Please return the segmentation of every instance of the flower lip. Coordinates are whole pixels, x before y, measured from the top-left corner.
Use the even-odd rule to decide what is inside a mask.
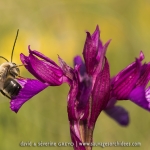
[[[23,88],[22,88],[17,96],[13,97],[11,101],[10,102],[10,106],[11,110],[17,113],[19,109],[20,109],[23,104],[35,95],[42,91],[43,90],[47,87],[49,86],[45,84],[40,81],[39,81],[35,79],[17,79],[20,84],[21,84]]]
[[[140,87],[137,87],[130,93],[129,98],[130,100],[139,106],[149,111],[150,111],[150,103],[148,98],[149,96],[149,89],[148,87],[145,92],[145,88],[142,86],[138,86]]]
[[[116,123],[117,121],[120,125],[124,126],[127,126],[129,123],[129,114],[128,113],[123,107],[119,106],[113,106],[113,107],[106,109],[105,108],[105,113],[115,120],[116,120]]]

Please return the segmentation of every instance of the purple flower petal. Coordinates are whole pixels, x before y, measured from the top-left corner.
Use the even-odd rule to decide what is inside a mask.
[[[86,70],[89,75],[93,75],[94,73],[94,78],[96,78],[97,74],[101,71],[103,64],[104,58],[106,51],[107,48],[110,42],[110,40],[104,45],[103,45],[101,40],[99,39],[100,33],[99,27],[97,25],[96,29],[92,35],[88,32],[87,31],[87,36],[84,47],[83,52],[83,56],[85,61],[86,69]]]
[[[69,78],[67,79],[70,80],[68,79],[72,80],[74,79],[75,72],[74,69],[67,65],[65,61],[58,56],[58,59],[59,63],[64,75]]]
[[[61,85],[63,82],[63,72],[59,66],[53,61],[48,58],[42,54],[34,50],[35,51],[30,50],[30,46],[29,49],[30,55],[28,57],[22,54],[21,55],[20,57],[23,63],[28,71],[33,74],[36,78],[45,83],[47,83],[52,86],[54,86]],[[37,57],[39,57],[43,59],[43,60],[38,59]]]
[[[91,95],[92,87],[92,78],[85,74],[83,77],[81,82],[79,82],[78,92],[77,99],[77,105],[78,103],[77,107],[78,115],[81,121],[82,120],[87,120],[89,113],[89,100]]]
[[[129,99],[136,104],[141,107],[149,111],[150,111],[150,107],[149,96],[149,87],[145,92],[145,88],[143,87],[136,87],[130,94],[128,98]]]
[[[140,61],[144,60],[145,57],[143,52],[141,50],[140,52],[139,59]]]
[[[93,73],[94,66],[96,62],[96,58],[98,51],[99,36],[100,34],[99,27],[97,26],[95,31],[92,36],[91,36],[89,32],[87,32],[87,35],[85,43],[83,52],[83,56],[85,61],[86,69],[88,74],[92,75]]]
[[[86,109],[88,107],[86,107],[88,103],[89,97],[91,93],[91,90],[92,86],[90,78],[86,77],[88,78],[85,77],[86,75],[82,78],[82,82],[80,79],[79,68],[79,66],[75,66],[75,69],[74,69],[69,66],[58,56],[59,61],[61,68],[63,71],[64,74],[68,79],[67,83],[68,82],[70,86],[70,90],[68,96],[68,108],[67,106],[68,113],[68,117],[70,121],[79,119],[80,118],[81,120],[81,116],[82,114],[82,119],[86,117],[84,116],[88,113]]]
[[[98,76],[96,75],[102,70],[104,59],[104,57],[106,53],[107,48],[111,40],[107,41],[104,46],[102,44],[99,39],[98,51],[97,58],[96,56],[97,61],[97,65],[94,70],[94,76]]]
[[[73,68],[69,67],[59,56],[59,59],[62,69],[63,70],[65,75],[69,78],[70,82],[69,80],[70,90],[68,96],[68,114],[69,120],[76,120],[80,118],[85,119],[88,114],[88,106],[89,98],[91,93],[92,87],[92,81],[90,77],[87,77],[89,76],[85,74],[82,78],[82,80],[80,80],[79,73],[79,68],[71,69]]]
[[[136,84],[136,87],[139,86],[147,87],[145,86],[148,84],[150,77],[150,63],[142,65],[140,73],[140,76]]]
[[[67,79],[71,81],[68,82],[70,86],[70,90],[68,96],[68,104],[67,109],[68,113],[68,117],[70,121],[79,119],[79,116],[77,110],[77,98],[79,86],[79,81],[78,70],[74,69],[74,71],[71,67],[67,66],[67,64],[61,59],[59,59],[60,63],[61,63],[61,67],[62,67],[64,72],[69,79]]]
[[[105,59],[105,62],[103,70],[99,73],[96,79],[96,81],[93,88],[92,95],[92,101],[90,122],[90,126],[94,126],[97,119],[101,111],[105,108],[107,104],[109,99],[110,89],[110,80],[109,65],[107,59]]]
[[[28,47],[30,55],[31,54],[38,56],[38,57],[43,59],[51,64],[51,66],[55,67],[53,68],[57,67],[55,68],[59,69],[59,66],[52,60],[46,56],[39,52],[35,50],[31,50],[29,45]]]
[[[139,60],[137,58],[135,64],[133,63],[126,68],[113,78],[112,81],[111,86],[112,84],[113,97],[114,97],[119,100],[123,100],[128,99],[128,96],[132,90],[134,88],[137,81],[140,75],[141,65]]]
[[[83,80],[79,83],[79,87],[78,92],[79,90],[77,98],[79,103],[77,107],[79,109],[77,110],[82,110],[83,108],[83,111],[87,104],[88,104],[91,93],[92,87],[92,79],[87,75],[86,74],[83,78]]]
[[[150,106],[150,85],[145,91],[146,95],[145,93],[146,98],[149,103],[149,108]]]
[[[115,81],[115,84],[117,84],[117,81],[119,85],[121,81],[121,77],[122,78],[128,77],[131,73],[136,67],[144,58],[144,55],[142,51],[141,50],[138,60],[135,61],[129,65],[124,69],[118,73],[115,77],[112,78],[111,84],[113,85]],[[122,80],[124,80],[123,78]]]
[[[107,109],[114,107],[115,103],[116,105],[117,99],[113,97],[111,97],[111,98],[108,102],[106,108]],[[111,95],[111,94],[110,93],[110,95]]]
[[[83,88],[81,83],[79,83],[79,80],[75,72],[75,75],[76,79],[72,80],[70,86],[70,90],[68,96],[68,104],[67,109],[68,113],[68,117],[70,121],[74,120],[78,120],[80,118],[82,120],[87,119],[88,113],[89,112],[88,109],[88,105],[89,99],[91,92],[91,86],[93,84],[89,83],[92,81],[87,81],[87,83],[85,83],[90,85],[89,87],[86,87],[86,85],[83,85]]]
[[[35,95],[39,93],[41,91],[45,89],[48,85],[45,84],[40,81],[33,79],[18,79],[19,83],[21,84],[23,88],[20,90],[19,95],[13,98],[12,99],[10,102],[10,106],[11,110],[17,113],[19,109],[20,109],[23,104]]]
[[[76,56],[74,59],[74,66],[78,65],[79,67],[80,65],[79,71],[81,76],[83,76],[86,72],[86,68],[84,63],[81,57],[80,56]]]
[[[99,26],[97,25],[95,30],[93,34],[92,33],[91,37],[93,41],[97,41],[99,40],[100,33]],[[98,44],[97,42],[94,44],[97,44],[96,47],[98,47]]]
[[[78,86],[77,82],[73,81],[71,85],[70,90],[68,96],[68,104],[67,109],[68,113],[68,117],[70,121],[74,120],[78,120],[77,119],[78,115],[77,117],[76,104],[77,106],[76,102],[77,104],[77,99],[76,99],[78,92]]]
[[[127,126],[129,123],[129,114],[128,113],[123,107],[119,106],[114,106],[108,109],[106,109],[104,110],[107,115],[108,115],[118,123],[123,126]]]

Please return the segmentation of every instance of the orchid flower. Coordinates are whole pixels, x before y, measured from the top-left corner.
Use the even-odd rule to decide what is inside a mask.
[[[121,71],[114,77],[113,77],[111,82],[112,90],[112,97],[118,100],[130,100],[139,106],[149,111],[150,111],[150,87],[146,87],[150,79],[150,63],[146,63],[142,64],[142,60],[144,59],[144,55],[142,51],[141,50],[139,58],[136,59],[135,62],[131,63],[131,64]]]
[[[19,95],[16,96],[11,99],[10,104],[10,108],[17,113],[23,104],[35,95],[37,94],[49,86],[58,86],[62,84],[64,82],[65,78],[64,76],[63,78],[63,72],[61,68],[53,61],[42,54],[36,51],[34,51],[30,50],[30,45],[29,48],[29,53],[30,53],[28,57],[23,54],[20,55],[22,63],[25,65],[26,69],[38,79],[17,79],[23,88],[20,90]],[[40,59],[37,58],[39,57]]]
[[[59,57],[59,59],[60,65],[63,71],[65,76],[68,77],[70,89],[68,97],[68,106],[67,108],[68,112],[68,116],[70,124],[70,128],[71,136],[73,142],[76,143],[75,141],[82,142],[91,143],[93,140],[93,133],[96,121],[100,113],[106,106],[108,102],[110,93],[110,80],[109,65],[106,57],[105,56],[106,50],[108,45],[110,41],[103,45],[99,38],[100,32],[98,26],[97,27],[95,31],[92,35],[88,32],[83,51],[83,54],[85,62],[85,66],[81,65],[82,61],[80,59],[76,58],[76,63],[74,69],[70,67]],[[92,149],[91,145],[90,145],[86,147],[82,147],[83,150],[85,149],[89,150]],[[81,149],[80,145],[79,147],[74,147],[75,150]],[[85,72],[86,69],[86,74]]]

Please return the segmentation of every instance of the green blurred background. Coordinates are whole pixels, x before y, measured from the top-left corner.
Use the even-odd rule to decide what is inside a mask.
[[[74,0],[38,0],[34,1],[18,0],[14,1],[10,0],[0,0],[0,55],[10,59],[11,52],[17,29],[21,29],[19,35],[16,45],[13,59],[17,64],[21,64],[19,57],[20,52],[28,55],[27,45],[31,45],[31,49],[35,49],[43,53],[57,62],[57,53],[70,65],[73,66],[73,57],[78,54],[81,56],[86,35],[85,31],[90,31],[92,34],[97,24],[100,26],[101,34],[101,38],[104,43],[111,38],[112,40],[109,47],[107,53],[111,69],[111,75],[114,75],[134,60],[139,55],[140,49],[145,53],[146,61],[150,60],[150,55],[149,51],[150,47],[150,0],[138,0],[134,1],[128,0],[84,0],[80,1]],[[67,117],[66,106],[67,96],[69,88],[66,84],[59,87],[49,87],[26,103],[23,106],[17,114],[11,111],[9,107],[9,100],[0,94],[0,150],[18,150],[22,149],[26,150],[47,149],[64,149],[69,150],[73,148],[69,147],[20,147],[19,144],[22,141],[28,141],[37,142],[41,141],[66,142],[70,141],[69,127]],[[135,149],[144,150],[149,148],[150,138],[149,132],[150,118],[149,112],[146,111],[140,108],[129,101],[122,101],[117,104],[124,106],[130,113],[130,123],[128,127],[122,127],[102,112],[97,122],[94,134],[94,142],[101,142],[123,141],[128,142],[141,142],[142,146],[134,148],[132,147],[110,147],[105,149],[117,150],[124,149]],[[21,71],[21,76],[30,78],[34,78],[22,66]],[[92,149],[100,149],[100,147],[96,147]],[[1,58],[0,63],[4,62]]]

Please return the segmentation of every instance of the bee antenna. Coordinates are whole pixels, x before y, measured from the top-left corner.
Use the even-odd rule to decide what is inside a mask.
[[[2,56],[0,56],[0,58],[2,58],[8,62],[9,62],[7,59]]]
[[[16,36],[13,47],[11,55],[11,61],[12,63],[14,49],[18,35],[19,31],[19,30],[18,28]]]

